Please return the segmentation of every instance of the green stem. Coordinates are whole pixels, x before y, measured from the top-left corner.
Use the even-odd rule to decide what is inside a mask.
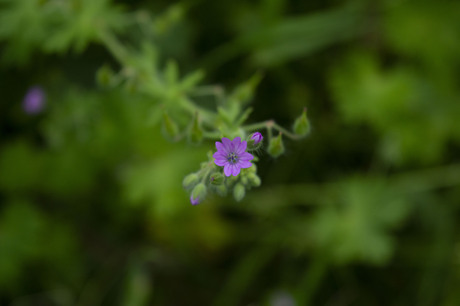
[[[208,163],[207,167],[201,170],[201,171],[199,172],[204,171],[204,174],[201,180],[202,183],[206,183],[206,180],[212,170],[214,166],[213,165],[211,161],[210,163]]]
[[[119,63],[123,65],[128,57],[128,53],[126,49],[112,34],[107,31],[102,30],[100,31],[99,32],[99,37],[103,43],[106,47],[119,62]]]
[[[243,129],[249,132],[252,131],[259,129],[266,128],[270,134],[271,129],[273,128],[284,134],[282,135],[284,135],[293,140],[298,140],[302,138],[303,137],[294,134],[289,131],[278,124],[273,120],[269,120],[249,125],[243,126]]]
[[[190,92],[191,97],[192,96],[208,96],[208,95],[217,97],[218,100],[221,100],[223,96],[223,89],[221,86],[217,85],[210,85],[208,86],[201,86],[194,89]]]
[[[181,99],[180,102],[181,106],[192,114],[194,114],[197,112],[199,113],[201,117],[207,124],[212,125],[213,125],[216,115],[216,114],[210,111],[205,109],[198,106],[190,100],[188,99]]]
[[[272,129],[270,126],[267,130],[268,134],[268,138],[270,142],[273,137],[273,134]]]
[[[250,132],[256,130],[265,128],[269,128],[268,127],[272,121],[273,120],[267,120],[269,121],[265,121],[257,123],[244,126],[242,128],[246,131]]]
[[[283,135],[287,136],[287,137],[292,139],[293,140],[298,140],[303,138],[290,132],[286,129],[277,124],[278,123],[273,123],[273,128],[277,129],[278,131],[283,133]]]
[[[298,305],[311,305],[314,295],[325,276],[327,271],[327,263],[325,259],[321,256],[317,257],[309,267],[299,285],[297,291],[297,301]]]

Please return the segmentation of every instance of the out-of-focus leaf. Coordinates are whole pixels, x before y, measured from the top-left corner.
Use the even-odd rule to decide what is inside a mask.
[[[8,146],[4,145],[0,154],[0,188],[8,192],[31,190],[36,190],[43,178],[42,177],[44,173],[44,162],[43,154],[26,143],[15,143]]]
[[[399,164],[409,161],[427,162],[439,159],[446,148],[449,139],[460,140],[458,130],[452,128],[460,114],[460,105],[442,94],[441,90],[428,79],[422,77],[409,67],[403,67],[385,70],[381,67],[377,59],[366,52],[359,52],[350,56],[343,66],[335,69],[332,74],[331,83],[337,106],[347,120],[351,123],[363,122],[375,128],[381,135],[380,154],[385,160]],[[436,100],[436,109],[431,103]]]
[[[147,272],[148,270],[140,263],[133,263],[131,266],[127,276],[122,306],[139,306],[148,305],[149,300],[153,294],[154,285],[150,277]]]
[[[339,187],[335,204],[319,210],[312,223],[312,236],[320,248],[323,248],[337,263],[347,263],[353,261],[359,261],[382,265],[389,260],[394,250],[394,242],[389,233],[407,216],[409,205],[399,194],[397,190],[393,190],[383,182],[368,180],[354,179]]]
[[[277,64],[306,56],[331,45],[352,39],[363,33],[367,30],[363,25],[363,11],[354,7],[347,7],[340,9],[298,17],[287,18],[271,28],[264,30],[259,35],[265,39],[255,46],[255,50],[253,54],[253,58],[256,64],[263,66],[268,66]]]
[[[64,272],[68,274],[66,278],[78,277],[81,271],[78,271],[77,260],[77,252],[75,237],[68,227],[48,217],[35,208],[29,203],[22,201],[11,201],[3,210],[0,219],[0,283],[3,289],[11,289],[21,285],[21,281],[25,281],[24,277],[31,278],[40,277],[31,273],[31,267],[43,269],[45,266],[43,277],[47,274],[59,274]],[[69,268],[69,264],[74,266]]]

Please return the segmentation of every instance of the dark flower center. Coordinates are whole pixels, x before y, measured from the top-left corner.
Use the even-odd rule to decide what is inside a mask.
[[[233,152],[232,152],[228,154],[227,159],[229,163],[234,164],[238,161],[238,159],[237,155]]]

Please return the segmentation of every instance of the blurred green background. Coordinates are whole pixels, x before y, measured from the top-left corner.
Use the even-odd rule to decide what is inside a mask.
[[[0,0],[0,305],[268,305],[272,306],[315,305],[460,305],[460,227],[460,1],[397,0],[362,1],[244,0],[197,1]],[[161,134],[161,115],[166,99],[139,90],[139,82],[127,69],[121,70],[117,48],[104,33],[118,38],[133,53],[131,66],[147,70],[150,58],[159,68],[147,73],[159,73],[170,59],[176,59],[182,75],[204,70],[205,77],[200,84],[218,85],[230,90],[258,71],[264,75],[255,95],[250,123],[273,118],[287,128],[307,105],[312,127],[311,135],[302,141],[285,141],[286,153],[277,159],[262,153],[258,167],[263,186],[250,191],[241,203],[230,197],[211,196],[198,206],[192,206],[181,182],[184,176],[197,169],[215,143],[209,140],[196,147],[184,141],[170,142]],[[39,85],[45,93],[45,106],[34,115],[24,110],[23,99],[30,87]],[[207,104],[212,97],[198,96],[196,102]],[[105,76],[110,76],[109,86],[103,86]]]

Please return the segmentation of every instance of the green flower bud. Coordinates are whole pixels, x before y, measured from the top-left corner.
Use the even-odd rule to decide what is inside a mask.
[[[284,145],[282,139],[282,133],[279,133],[278,136],[271,139],[269,145],[268,150],[269,154],[276,158],[277,157],[284,153]]]
[[[304,109],[301,115],[295,121],[293,126],[293,130],[296,135],[302,136],[306,136],[310,131],[310,125],[309,121],[307,117],[307,108],[304,108]]]
[[[246,176],[242,176],[240,179],[242,184],[245,185],[247,185],[249,182],[247,177]]]
[[[183,186],[185,189],[189,189],[193,187],[198,183],[199,179],[198,175],[196,173],[192,173],[188,175],[183,179]]]
[[[236,184],[233,191],[233,195],[236,201],[240,201],[244,198],[245,194],[245,187],[241,183],[237,183],[239,184]]]
[[[163,134],[165,138],[172,140],[177,140],[179,133],[179,129],[177,125],[167,113],[166,110],[164,113],[163,111],[162,130]]]
[[[98,70],[96,74],[96,78],[98,83],[102,86],[106,87],[111,85],[114,75],[114,73],[109,66],[105,65],[98,69]]]
[[[198,116],[198,114],[197,112],[193,119],[191,126],[189,129],[189,140],[194,143],[200,143],[203,138],[203,130],[202,130]]]
[[[223,184],[224,180],[224,176],[219,172],[214,172],[216,173],[211,174],[210,179],[211,184],[215,185],[219,185]]]
[[[199,199],[199,201],[201,201],[205,198],[207,191],[207,189],[204,183],[200,183],[194,187],[192,191],[191,197],[194,199]]]
[[[250,173],[248,176],[248,179],[251,185],[251,186],[255,187],[259,187],[261,184],[261,179],[257,176],[258,175],[254,173]]]
[[[227,194],[227,186],[226,188],[225,184],[220,184],[222,185],[214,185],[214,189],[216,192],[217,193],[221,196],[226,196]]]
[[[247,140],[246,138],[247,144],[247,150],[249,151],[253,151],[257,150],[262,146],[263,142],[262,143],[263,138],[262,134],[260,132],[256,132],[248,136]]]

